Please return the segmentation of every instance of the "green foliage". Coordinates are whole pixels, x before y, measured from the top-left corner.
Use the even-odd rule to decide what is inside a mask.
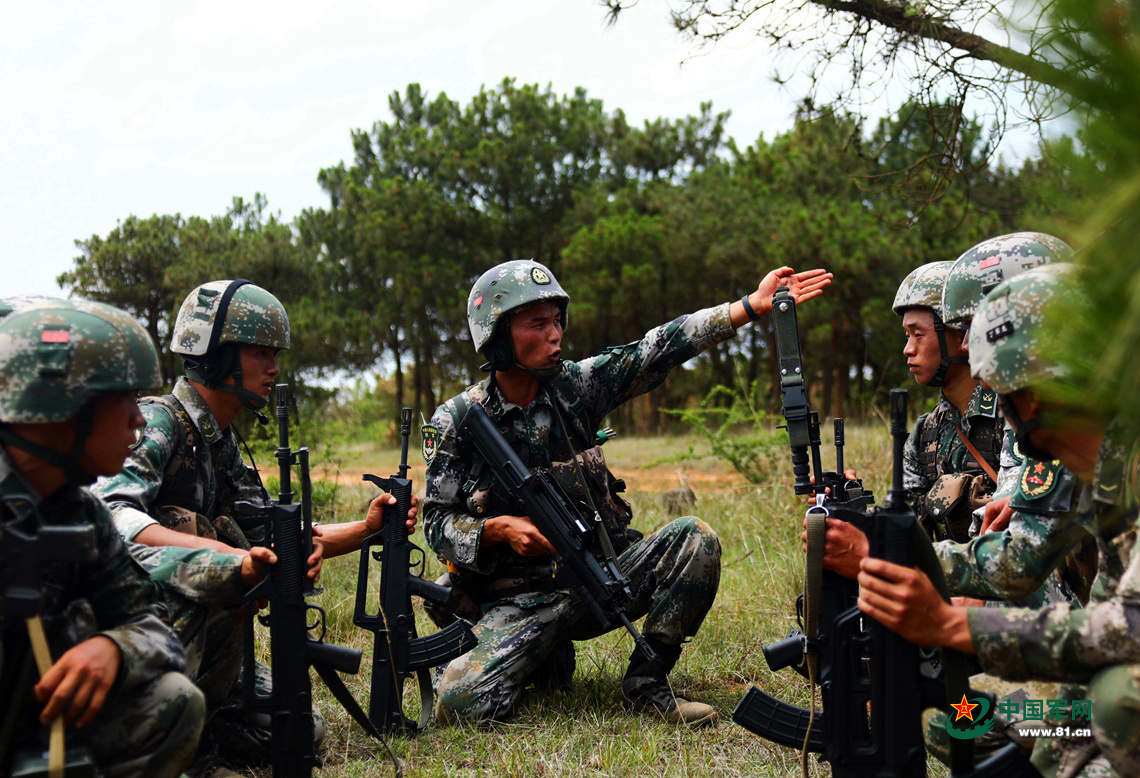
[[[237,199],[222,217],[130,216],[107,235],[80,242],[75,268],[59,279],[71,292],[122,305],[145,322],[159,345],[165,348],[175,308],[192,286],[214,278],[246,277],[274,292],[289,310],[295,344],[283,361],[305,406],[327,413],[333,438],[390,434],[394,408],[409,406],[424,416],[480,374],[466,324],[466,296],[474,279],[493,263],[531,256],[552,267],[572,299],[563,353],[570,358],[586,358],[609,345],[634,341],[657,324],[750,292],[769,269],[827,267],[836,277],[824,296],[801,308],[800,320],[813,403],[825,416],[859,416],[879,405],[890,387],[910,384],[889,303],[901,278],[921,263],[955,257],[986,237],[1018,229],[1049,229],[1068,239],[1075,207],[1088,208],[1095,176],[1077,175],[1088,153],[1063,139],[1047,146],[1048,155],[1015,171],[988,163],[988,134],[954,103],[912,104],[869,130],[858,116],[805,102],[790,129],[741,149],[724,135],[725,117],[704,104],[697,116],[647,121],[637,128],[579,88],[567,95],[507,79],[462,103],[412,84],[389,97],[389,118],[352,133],[353,158],[319,171],[329,206],[307,210],[291,225],[267,213],[265,198]],[[652,395],[616,410],[611,423],[632,432],[652,432],[661,421],[657,406],[678,407],[742,377],[762,409],[777,407],[771,325],[763,320],[688,363]],[[365,394],[336,399],[299,379],[381,370],[391,407],[364,408]],[[164,375],[171,378],[180,368],[167,354]],[[898,167],[916,158],[922,160],[903,175]],[[919,184],[937,188],[937,199]]]
[[[718,457],[730,463],[739,474],[752,484],[770,484],[776,471],[776,463],[787,447],[787,433],[773,429],[773,418],[765,411],[758,384],[753,384],[748,392],[735,391],[724,386],[716,386],[694,407],[670,410],[666,413],[676,414],[697,435],[708,441],[709,453],[697,455],[692,445],[688,451],[658,460],[653,463],[693,461],[708,456]]]
[[[1087,81],[1074,95],[1073,107],[1078,111],[1084,127],[1080,137],[1085,153],[1071,151],[1063,158],[1073,179],[1088,187],[1090,207],[1077,210],[1089,214],[1078,233],[1080,278],[1084,296],[1055,311],[1052,320],[1062,339],[1060,357],[1069,370],[1067,380],[1050,388],[1063,399],[1104,419],[1119,418],[1133,439],[1140,435],[1140,415],[1135,397],[1140,374],[1140,272],[1140,249],[1135,238],[1140,227],[1140,109],[1136,100],[1140,83],[1140,3],[1103,0],[1061,0],[1050,9],[1057,28],[1056,45],[1060,56],[1081,64]]]

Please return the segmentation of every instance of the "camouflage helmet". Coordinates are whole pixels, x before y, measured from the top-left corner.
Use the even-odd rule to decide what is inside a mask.
[[[566,329],[568,296],[549,269],[532,259],[504,262],[483,273],[473,286],[469,295],[467,308],[469,328],[477,351],[482,351],[494,334],[499,323],[507,313],[543,300],[556,300],[560,306],[562,327]]]
[[[256,345],[285,350],[290,347],[290,331],[287,313],[276,297],[264,289],[243,279],[214,281],[198,286],[185,299],[178,312],[172,334],[171,351],[187,357],[201,357],[210,355],[217,347],[229,343]]]
[[[16,295],[0,297],[0,320],[14,312],[22,310],[27,307],[45,302],[58,301],[60,298],[32,294],[30,295]]]
[[[942,304],[946,323],[963,328],[969,324],[977,307],[985,296],[1000,283],[1038,266],[1067,260],[1073,253],[1071,248],[1058,238],[1039,232],[1019,232],[991,238],[976,245],[961,255],[955,262],[948,275],[944,288]]]
[[[1047,308],[1071,279],[1074,267],[1067,263],[1055,263],[1023,272],[994,288],[979,305],[969,332],[969,352],[972,375],[986,382],[998,394],[1007,395],[1050,378],[1063,375],[1063,368],[1051,358],[1047,332],[1043,326]]]
[[[45,300],[18,310],[0,320],[0,422],[33,424],[61,422],[75,417],[90,400],[109,393],[150,389],[162,383],[157,354],[149,334],[132,316],[110,305],[80,300]]]
[[[953,262],[945,260],[925,264],[917,268],[907,275],[897,290],[892,309],[897,314],[902,315],[906,309],[918,307],[931,309],[939,319],[942,319],[942,297],[945,280]]]

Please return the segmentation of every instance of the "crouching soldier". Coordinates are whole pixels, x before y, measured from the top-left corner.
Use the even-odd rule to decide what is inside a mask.
[[[105,505],[85,488],[97,477],[120,471],[144,421],[137,404],[137,391],[161,383],[156,352],[146,331],[128,314],[103,304],[47,300],[7,315],[0,323],[0,619],[3,640],[0,655],[0,689],[6,710],[0,729],[0,774],[33,768],[49,752],[49,761],[61,760],[65,741],[74,761],[91,762],[106,776],[179,776],[195,754],[205,712],[203,696],[183,673],[185,658],[182,646],[163,620],[167,612],[159,589],[128,554]]]

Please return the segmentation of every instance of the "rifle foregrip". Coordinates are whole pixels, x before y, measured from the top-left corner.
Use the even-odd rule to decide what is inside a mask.
[[[445,605],[450,601],[452,594],[452,589],[424,579],[418,576],[409,574],[407,581],[408,593],[439,605]]]

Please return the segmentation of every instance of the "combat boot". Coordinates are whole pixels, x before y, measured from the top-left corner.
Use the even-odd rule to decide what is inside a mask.
[[[667,645],[651,637],[646,639],[658,657],[652,661],[646,659],[640,650],[635,649],[622,682],[622,698],[626,707],[636,710],[647,710],[655,712],[668,721],[694,727],[713,725],[719,719],[716,710],[710,705],[685,699],[674,694],[667,677],[679,658],[682,646]]]

